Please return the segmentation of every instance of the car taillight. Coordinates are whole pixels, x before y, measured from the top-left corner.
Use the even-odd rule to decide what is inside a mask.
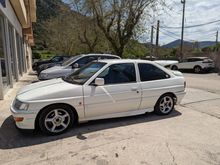
[[[202,63],[213,63],[213,61],[209,59],[205,59],[205,61],[204,59]]]

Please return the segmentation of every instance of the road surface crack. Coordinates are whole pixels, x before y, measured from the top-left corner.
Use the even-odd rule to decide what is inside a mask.
[[[220,100],[220,98],[216,98],[214,99],[209,99],[197,101],[187,103],[181,104],[179,104],[183,106],[188,105],[198,103],[209,101],[211,101]]]
[[[177,165],[175,158],[175,157],[171,151],[169,145],[168,141],[167,143],[166,141],[166,146],[168,150],[170,155],[171,155],[173,163],[176,165]]]

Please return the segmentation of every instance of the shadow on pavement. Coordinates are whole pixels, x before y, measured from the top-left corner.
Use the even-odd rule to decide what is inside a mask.
[[[192,70],[178,70],[183,73],[188,73],[198,75],[204,75],[209,74],[216,73],[218,72],[212,71],[203,71],[199,73],[196,73]]]
[[[12,116],[10,116],[5,120],[0,129],[0,149],[10,149],[24,147],[41,144],[66,138],[76,136],[77,139],[83,140],[87,139],[83,134],[94,132],[102,130],[108,129],[125,126],[141,123],[143,123],[160,120],[176,117],[181,115],[181,113],[177,111],[173,111],[170,115],[164,116],[158,116],[152,113],[141,115],[129,117],[119,118],[101,120],[91,121],[86,123],[80,124],[69,130],[65,133],[61,135],[53,136],[48,136],[43,134],[39,131],[35,131],[32,133],[23,133],[16,129]]]

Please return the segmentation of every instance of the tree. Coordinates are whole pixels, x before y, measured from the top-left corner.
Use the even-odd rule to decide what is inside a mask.
[[[37,7],[37,19],[36,23],[33,24],[34,36],[36,44],[39,44],[44,46],[42,47],[47,47],[47,43],[46,42],[45,37],[47,30],[45,26],[45,22],[49,20],[50,19],[52,19],[58,15],[59,15],[59,12],[57,12],[59,9],[60,5],[62,5],[63,4],[61,0],[55,0],[57,1],[51,0],[38,0],[36,1]]]
[[[92,17],[95,19],[98,26],[104,34],[106,38],[111,44],[114,51],[117,55],[122,56],[126,45],[133,36],[134,35],[134,31],[141,19],[144,13],[146,8],[150,6],[152,7],[156,4],[157,0],[73,0],[74,8],[81,12],[81,14]]]
[[[80,51],[86,49],[84,48],[83,48],[78,39],[78,29],[77,31],[78,25],[78,14],[74,12],[67,6],[60,6],[59,11],[58,9],[59,15],[55,17],[50,19],[44,23],[45,29],[46,29],[46,33],[44,37],[50,49],[50,50],[54,51],[58,53],[71,55],[74,54],[81,53]]]
[[[87,46],[89,50],[89,53],[93,53],[95,52],[95,48],[98,44],[100,38],[99,31],[99,30],[93,20],[89,19],[91,18],[84,17],[83,19],[78,18],[79,26],[78,28],[79,32],[78,37],[81,43]]]

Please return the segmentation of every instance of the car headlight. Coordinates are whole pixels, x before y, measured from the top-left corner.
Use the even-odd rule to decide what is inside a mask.
[[[48,76],[49,75],[45,73],[41,73],[40,76],[42,78],[47,78]]]
[[[18,110],[28,110],[29,104],[25,103],[22,102],[17,99],[15,99],[14,103],[14,107]]]

